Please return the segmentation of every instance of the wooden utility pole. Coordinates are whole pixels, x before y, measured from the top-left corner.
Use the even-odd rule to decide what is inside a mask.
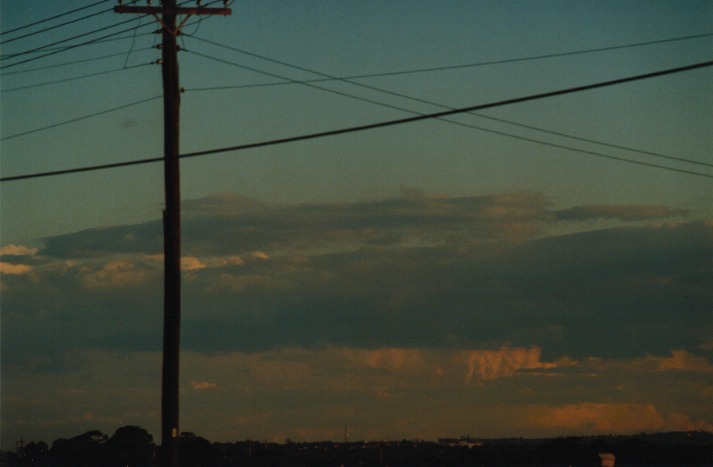
[[[162,0],[160,6],[123,6],[120,0],[119,5],[113,9],[118,13],[153,14],[161,25],[162,43],[162,69],[164,100],[164,168],[165,208],[163,218],[164,240],[164,314],[163,337],[162,387],[161,410],[162,415],[161,438],[161,466],[166,467],[178,467],[179,441],[179,367],[180,345],[181,293],[180,268],[181,251],[180,232],[180,179],[179,162],[180,92],[177,53],[177,37],[183,24],[190,15],[229,15],[232,10],[225,8],[206,8],[199,6],[192,8],[178,7],[175,0]],[[177,18],[181,15],[185,15],[183,22],[177,25]]]

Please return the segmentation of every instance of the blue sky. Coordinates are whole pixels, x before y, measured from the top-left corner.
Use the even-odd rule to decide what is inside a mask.
[[[362,439],[471,435],[528,436],[713,427],[713,326],[710,289],[713,218],[711,194],[710,68],[463,115],[364,132],[182,161],[184,283],[182,428],[212,439],[339,439],[346,423]],[[512,2],[270,2],[234,3],[232,16],[188,20],[181,38],[182,152],[193,152],[384,121],[424,113],[491,102],[708,61],[713,35],[635,46],[642,43],[709,34],[713,8],[709,2]],[[0,238],[2,269],[2,445],[13,446],[16,437],[50,440],[97,428],[109,433],[122,424],[139,424],[157,436],[160,371],[162,166],[144,166],[2,183]],[[78,47],[18,65],[34,55],[6,56],[133,19],[107,11],[84,21],[13,41],[21,32],[2,34],[1,176],[6,176],[161,156],[162,111],[160,98],[72,123],[64,122],[161,95],[160,71],[153,21],[145,18],[77,40],[82,41],[139,25],[114,41]],[[39,0],[1,4],[3,32],[69,10],[66,5]],[[576,149],[698,172],[698,176],[606,159]],[[110,1],[36,28],[112,8]],[[317,82],[308,86],[292,83],[326,76],[362,78]],[[576,52],[590,52],[488,65],[482,63]],[[471,126],[548,143],[543,144],[476,129]],[[620,148],[565,137],[561,134],[616,145]],[[688,163],[657,157],[650,153],[687,159]]]

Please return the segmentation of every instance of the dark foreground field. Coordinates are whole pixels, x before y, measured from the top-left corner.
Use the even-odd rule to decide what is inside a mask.
[[[518,438],[504,439],[443,439],[436,442],[417,441],[357,442],[268,443],[249,440],[231,443],[213,443],[192,433],[181,433],[181,466],[186,467],[318,467],[361,466],[419,467],[516,466],[601,466],[599,453],[612,453],[616,458],[616,466],[713,466],[713,434],[705,432],[674,432],[625,436],[568,437],[538,440]],[[153,437],[143,428],[128,426],[118,429],[111,438],[98,431],[92,431],[67,439],[56,439],[50,447],[44,442],[19,442],[15,451],[1,452],[0,463],[3,467],[27,466],[40,467],[151,467],[159,466],[158,457],[159,449],[153,442]]]

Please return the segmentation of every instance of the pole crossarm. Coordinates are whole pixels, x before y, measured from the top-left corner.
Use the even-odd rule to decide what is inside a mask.
[[[150,14],[156,15],[160,14],[179,15],[215,15],[226,16],[231,15],[232,10],[228,8],[214,8],[192,7],[179,7],[159,6],[155,7],[145,6],[114,6],[114,12],[119,13],[127,13]]]

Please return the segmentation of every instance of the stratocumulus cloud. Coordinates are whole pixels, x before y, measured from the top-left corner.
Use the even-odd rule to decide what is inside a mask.
[[[579,221],[593,219],[615,219],[628,222],[635,221],[665,219],[673,217],[685,217],[690,211],[683,209],[675,209],[667,206],[659,205],[631,205],[623,206],[601,205],[583,205],[553,212],[556,219],[560,220]]]
[[[713,223],[703,220],[657,222],[675,211],[655,207],[639,218],[630,212],[647,212],[642,206],[593,209],[627,223],[597,227],[583,210],[564,221],[541,194],[518,193],[460,198],[409,192],[405,198],[355,203],[273,206],[229,194],[188,202],[182,263],[183,278],[182,349],[189,355],[186,392],[190,407],[235,407],[237,415],[192,411],[189,417],[211,427],[221,419],[229,436],[318,436],[351,419],[374,437],[383,431],[435,438],[455,428],[466,431],[471,419],[495,430],[503,416],[513,419],[512,428],[524,434],[558,433],[564,430],[627,430],[667,428],[682,420],[676,400],[693,393],[699,402],[687,423],[703,426],[712,422],[711,363]],[[117,370],[105,378],[132,376],[126,357],[141,362],[142,407],[121,419],[143,413],[156,399],[154,378],[160,373],[162,274],[159,221],[142,224],[100,228],[49,238],[38,251],[13,246],[2,258],[9,269],[1,276],[3,299],[3,372],[16,394],[25,391],[28,399],[5,413],[19,413],[46,387],[76,388],[90,375],[105,372],[101,358]],[[106,399],[88,408],[96,417],[92,423],[117,421]],[[366,407],[394,420],[380,427],[356,407]],[[270,431],[278,419],[286,427],[281,433]],[[651,385],[672,388],[664,394],[654,393]],[[577,217],[588,222],[586,230],[575,225]],[[332,413],[315,422],[314,413]],[[427,430],[420,418],[432,421]]]
[[[32,267],[28,265],[22,264],[14,264],[6,262],[0,262],[0,274],[15,275],[20,275],[25,274],[31,271]]]
[[[37,248],[32,248],[21,245],[7,245],[0,248],[0,256],[31,256],[36,254],[38,250]]]
[[[539,195],[513,193],[471,198],[421,197],[336,205],[305,205],[277,208],[231,196],[214,197],[193,206],[208,205],[205,215],[188,220],[183,269],[187,281],[184,290],[184,346],[203,351],[243,350],[258,351],[278,347],[324,345],[347,346],[367,344],[375,348],[417,348],[426,346],[476,348],[541,348],[544,354],[566,354],[575,359],[592,355],[666,354],[673,349],[695,350],[711,338],[701,331],[712,321],[705,305],[708,299],[713,225],[699,221],[609,228],[569,234],[545,235],[552,219],[548,201]],[[59,343],[65,340],[77,309],[100,308],[121,317],[128,334],[143,341],[160,327],[141,328],[133,319],[154,323],[136,304],[160,299],[161,255],[154,251],[150,224],[97,229],[49,239],[30,267],[13,265],[3,285],[5,304],[54,310],[43,324]],[[471,377],[488,375],[487,355],[475,355]],[[106,327],[99,320],[85,327]],[[107,341],[121,346],[120,336]],[[3,323],[11,330],[12,316]]]

